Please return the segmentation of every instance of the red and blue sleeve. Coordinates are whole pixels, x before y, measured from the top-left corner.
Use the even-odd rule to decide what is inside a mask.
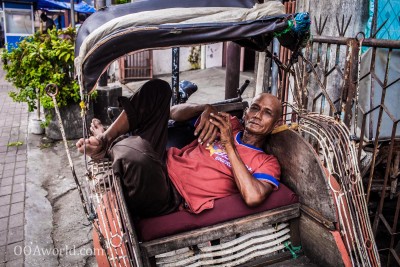
[[[267,157],[260,166],[259,168],[254,171],[253,176],[255,178],[261,181],[267,182],[267,183],[271,184],[274,188],[276,191],[279,187],[280,181],[280,176],[281,172],[279,163],[277,159],[273,156],[271,155],[267,155]]]

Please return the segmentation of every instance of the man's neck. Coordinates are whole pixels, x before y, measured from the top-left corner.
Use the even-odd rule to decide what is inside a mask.
[[[246,144],[254,146],[260,148],[262,148],[263,145],[266,138],[267,137],[263,135],[259,135],[253,134],[244,129],[242,137],[242,142]]]

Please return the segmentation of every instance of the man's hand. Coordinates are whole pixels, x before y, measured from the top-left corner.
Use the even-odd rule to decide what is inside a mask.
[[[220,132],[220,139],[221,143],[225,148],[229,145],[232,149],[234,146],[234,141],[231,122],[230,118],[230,114],[223,112],[219,112],[216,114],[213,113],[209,115],[211,116],[210,122],[218,128]]]
[[[194,132],[195,136],[199,135],[198,140],[199,143],[202,144],[204,143],[209,144],[215,140],[217,136],[218,129],[217,128],[214,124],[210,122],[211,116],[210,118],[210,114],[216,114],[217,112],[216,108],[210,105],[206,105],[205,109],[204,110],[200,116],[200,121]]]

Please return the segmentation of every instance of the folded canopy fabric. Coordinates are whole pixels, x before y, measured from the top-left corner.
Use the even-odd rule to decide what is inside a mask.
[[[92,47],[102,39],[114,33],[122,30],[131,29],[134,27],[164,25],[194,25],[202,23],[223,23],[249,21],[259,19],[268,16],[284,15],[284,6],[278,1],[268,1],[263,4],[257,4],[251,8],[225,7],[204,7],[182,8],[171,8],[134,13],[118,17],[104,24],[90,33],[85,39],[77,50],[80,55],[84,55]]]
[[[70,2],[53,0],[38,0],[37,3],[37,8],[40,9],[50,10],[51,9],[64,9],[68,10],[71,9]],[[91,6],[82,1],[79,2],[74,4],[74,9],[76,12],[83,13],[94,13],[96,10]]]
[[[132,3],[126,3],[128,4],[110,6],[100,10],[88,18],[86,23],[80,29],[76,39],[75,54],[79,53],[79,49],[80,45],[89,34],[109,21],[118,17],[130,14],[146,11],[167,9],[170,8],[182,8],[205,7],[235,7],[250,8],[254,6],[256,0],[228,0],[230,1],[222,0],[137,0]]]
[[[132,3],[110,7],[97,11],[86,20],[78,31],[75,47],[75,66],[84,95],[94,90],[97,81],[101,74],[112,61],[128,53],[148,49],[152,49],[228,41],[234,41],[243,46],[260,51],[265,50],[276,33],[284,31],[288,26],[288,21],[294,18],[290,15],[286,15],[282,4],[278,1],[268,1],[260,6],[252,0],[234,0],[230,1],[220,0],[173,0],[169,1],[161,0],[139,0]],[[295,36],[285,36],[287,43],[293,43],[297,41]]]

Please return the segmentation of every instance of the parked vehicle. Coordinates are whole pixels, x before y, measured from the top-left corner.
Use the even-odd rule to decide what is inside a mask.
[[[296,258],[303,255],[319,266],[380,266],[379,257],[371,230],[353,143],[349,140],[349,132],[343,123],[332,117],[299,112],[293,106],[292,124],[281,126],[270,138],[263,148],[278,158],[282,169],[282,186],[257,208],[248,208],[238,195],[216,200],[214,209],[208,210],[196,215],[183,210],[153,218],[138,218],[127,209],[121,184],[113,174],[110,160],[88,161],[88,171],[84,181],[77,179],[85,211],[94,228],[93,235],[95,248],[102,248],[105,254],[96,256],[99,266],[262,266],[285,260],[285,266],[296,266]],[[97,80],[111,62],[127,53],[148,49],[187,46],[226,41],[233,41],[245,47],[264,52],[275,35],[281,43],[295,52],[293,63],[307,37],[309,26],[308,14],[283,14],[277,0],[257,6],[252,0],[214,1],[199,0],[193,1],[143,1],[107,8],[92,15],[81,27],[78,33],[76,45],[76,69],[81,89],[83,114],[89,100],[88,95],[95,90]],[[219,104],[228,112],[241,113],[246,105],[239,97],[233,101],[226,101]],[[185,126],[172,127],[174,138],[192,129]],[[86,127],[85,117],[82,124]],[[204,14],[206,10],[212,14]]]

